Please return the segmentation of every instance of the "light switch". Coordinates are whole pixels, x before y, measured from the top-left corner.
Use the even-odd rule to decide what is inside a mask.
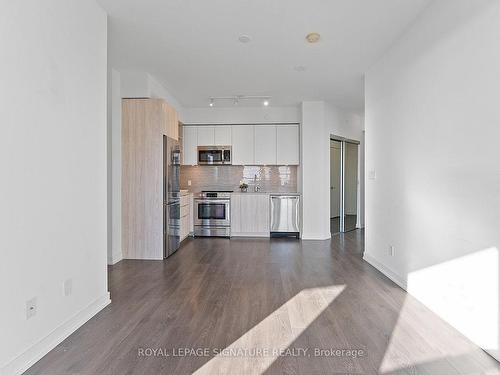
[[[64,281],[63,286],[63,292],[64,296],[68,296],[71,295],[72,291],[72,279],[68,279]]]
[[[370,170],[368,173],[368,179],[372,180],[376,180],[376,171],[374,170]]]

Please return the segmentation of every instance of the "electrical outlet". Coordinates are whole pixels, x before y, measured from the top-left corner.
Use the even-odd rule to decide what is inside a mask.
[[[68,296],[71,295],[72,291],[72,278],[65,280],[63,284],[63,290],[64,296]]]
[[[191,186],[191,180],[188,180],[188,186]]]
[[[395,247],[391,245],[389,247],[389,256],[395,256]]]
[[[35,297],[26,302],[26,319],[29,319],[36,315],[37,309],[37,298]]]

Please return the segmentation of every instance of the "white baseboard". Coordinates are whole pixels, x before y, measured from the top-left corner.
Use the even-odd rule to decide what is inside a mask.
[[[404,290],[407,291],[407,283],[405,279],[396,273],[379,261],[365,251],[364,256],[363,254],[363,259],[374,267],[381,272],[395,283]]]
[[[326,233],[328,234],[322,233],[305,233],[301,234],[301,239],[304,240],[327,240],[331,238],[331,233]]]
[[[9,362],[0,370],[0,374],[11,375],[21,374],[25,371],[70,335],[94,316],[111,302],[109,292],[99,298],[65,322],[59,326],[48,335],[28,349],[23,353]]]

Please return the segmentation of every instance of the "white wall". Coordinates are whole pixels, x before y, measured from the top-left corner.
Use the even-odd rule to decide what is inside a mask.
[[[359,156],[358,160],[359,166],[358,176],[359,184],[358,207],[357,227],[361,228],[365,228],[365,193],[366,175],[365,171],[366,165],[366,160],[365,153],[366,149],[364,123],[364,116],[363,119],[363,129],[361,133],[361,137],[359,151]]]
[[[0,44],[3,48],[0,63],[0,118],[2,133],[0,140],[0,168],[3,180],[0,186],[0,246],[2,258],[0,264],[0,294],[3,298],[0,313],[0,372],[5,374],[20,373],[103,307],[109,303],[106,272],[107,214],[106,191],[106,15],[93,0],[80,1],[52,0],[28,1],[4,1],[0,3]],[[26,320],[26,300],[37,297],[37,315]],[[72,295],[63,296],[63,281],[72,279]]]
[[[280,122],[297,123],[301,121],[301,113],[299,107],[244,107],[240,106],[230,107],[207,107],[205,108],[184,108],[183,115],[183,121],[187,124],[242,124],[265,123],[276,123]]]
[[[325,106],[325,121],[330,135],[334,135],[358,141],[360,142],[358,150],[358,191],[357,214],[357,227],[362,229],[365,225],[365,221],[364,198],[365,194],[364,187],[364,176],[365,162],[364,153],[365,149],[364,136],[364,114],[362,113],[350,111],[338,108],[331,104],[327,103]]]
[[[184,121],[183,108],[180,102],[171,94],[167,88],[154,77],[148,73],[148,79],[150,94],[151,98],[161,98],[166,100],[169,104],[175,108],[178,113],[179,119],[180,121]]]
[[[110,69],[108,73],[108,82],[110,83],[108,89],[108,122],[110,141],[110,151],[108,155],[110,167],[108,171],[109,184],[110,188],[108,191],[109,212],[108,212],[110,224],[109,228],[108,257],[108,264],[115,264],[123,258],[122,249],[122,199],[121,195],[122,189],[122,110],[121,83],[121,73],[114,69]]]
[[[299,184],[303,196],[302,200],[303,226],[302,239],[330,239],[330,135],[335,135],[363,142],[363,128],[364,124],[363,115],[340,109],[329,103],[321,102],[302,102],[301,135],[301,164],[299,170]],[[360,221],[357,226],[364,226],[364,206],[360,203],[358,207],[358,214]],[[359,158],[360,168],[364,168],[364,159],[361,154]],[[365,146],[362,142],[360,149]],[[363,191],[358,192],[362,195]]]
[[[177,99],[173,96],[165,86],[160,83],[157,79],[147,72],[127,70],[120,70],[121,92],[122,98],[160,98],[164,99],[177,110],[181,121],[183,120],[182,115],[183,110],[181,105]]]
[[[322,240],[330,238],[330,160],[330,142],[328,132],[325,123],[325,103],[321,101],[319,102],[302,102],[302,109],[301,134],[301,150],[300,181],[302,197],[302,239],[315,239]]]
[[[499,358],[499,303],[500,189],[500,118],[498,89],[500,85],[500,2],[492,0],[441,0],[433,3],[408,31],[366,75],[366,152],[367,174],[376,178],[366,180],[366,259],[391,277],[469,338]],[[395,256],[389,256],[388,245],[395,245]]]
[[[364,128],[364,117],[363,113],[354,112],[338,108],[330,103],[325,103],[325,120],[330,133],[343,137],[359,141],[361,141],[362,135]]]
[[[146,98],[151,96],[149,84],[149,74],[145,72],[140,71],[136,71],[120,70],[121,84],[121,94],[123,98]]]

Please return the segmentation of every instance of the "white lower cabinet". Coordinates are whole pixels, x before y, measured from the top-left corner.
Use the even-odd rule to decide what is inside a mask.
[[[188,194],[180,197],[180,241],[184,240],[192,231],[193,213],[192,214],[193,208],[192,202],[193,200],[193,194]]]
[[[231,236],[242,236],[265,237],[269,236],[269,194],[236,193],[231,195]]]

